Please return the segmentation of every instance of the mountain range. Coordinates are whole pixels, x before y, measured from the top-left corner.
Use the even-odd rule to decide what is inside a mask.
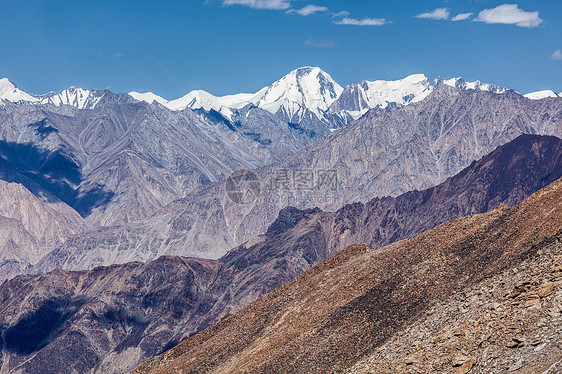
[[[361,116],[374,107],[401,106],[422,100],[441,84],[468,90],[480,90],[497,93],[506,92],[506,88],[478,81],[468,82],[461,78],[444,79],[440,77],[432,81],[422,74],[415,74],[399,80],[391,81],[386,80],[364,81],[357,84],[351,84],[343,88],[327,73],[316,67],[307,67],[296,68],[280,79],[254,93],[244,93],[221,96],[217,96],[202,90],[194,90],[177,99],[167,100],[151,92],[128,92],[130,96],[137,100],[149,103],[158,103],[174,111],[180,111],[186,109],[200,109],[217,111],[230,120],[236,111],[248,106],[256,106],[278,115],[289,122],[300,123],[307,117],[311,116],[329,123],[334,121],[330,117],[335,115],[348,122]],[[26,102],[44,105],[51,104],[56,106],[69,105],[81,109],[93,109],[109,91],[105,90],[93,90],[71,87],[59,93],[52,92],[42,95],[29,95],[7,79],[3,77],[0,81],[0,99],[12,102]],[[525,97],[536,100],[548,97],[559,97],[553,90],[543,90],[526,94]]]
[[[6,255],[0,261],[13,270],[1,275],[5,280],[18,272],[48,271],[60,267],[70,270],[135,261],[150,261],[162,255],[178,255],[218,259],[230,249],[264,232],[284,207],[313,208],[334,211],[345,204],[370,200],[374,196],[396,196],[408,191],[435,186],[501,145],[524,133],[562,136],[562,103],[558,97],[531,100],[513,91],[478,82],[469,83],[459,79],[429,81],[424,75],[417,75],[393,82],[366,82],[343,89],[319,68],[300,68],[261,91],[250,102],[234,105],[234,97],[218,100],[230,105],[228,116],[207,94],[211,107],[199,100],[189,108],[171,110],[160,103],[139,101],[129,94],[73,89],[41,96],[28,95],[3,79],[0,120],[4,124],[0,140],[0,179],[19,184],[38,197],[36,204],[56,204],[79,213],[83,221],[79,232],[73,231],[44,247],[38,238],[22,240],[31,232],[37,232],[43,223],[28,221],[25,232],[19,230],[21,252],[35,251],[41,254],[33,257]],[[261,198],[249,204],[241,205],[227,198],[224,180],[237,169],[255,169],[261,182]],[[280,172],[337,172],[336,183],[328,188],[272,188],[272,175]],[[12,244],[0,247],[0,253],[14,253]],[[356,121],[352,117],[370,107],[375,106]],[[337,131],[330,131],[348,121],[353,121]]]
[[[142,361],[155,355],[235,312],[345,248],[350,243],[365,241],[375,249],[400,240],[411,238],[448,220],[472,214],[488,212],[505,203],[513,205],[562,176],[562,140],[554,137],[523,135],[491,153],[440,185],[421,192],[410,192],[395,198],[375,198],[368,203],[347,205],[334,213],[322,212],[318,209],[301,210],[290,208],[283,209],[273,224],[260,236],[234,249],[218,260],[165,256],[148,263],[137,262],[98,268],[87,271],[54,271],[44,275],[19,276],[0,285],[0,309],[4,311],[2,319],[3,353],[2,370],[32,372],[48,367],[51,372],[61,372],[69,368],[81,372],[127,372]]]
[[[522,134],[538,134],[562,136],[562,102],[558,97],[532,101],[514,92],[498,94],[477,90],[464,90],[442,85],[421,102],[412,103],[405,107],[387,110],[375,108],[359,119],[303,148],[282,161],[257,170],[263,188],[258,199],[248,204],[238,204],[227,197],[225,182],[218,182],[173,202],[148,219],[105,228],[77,236],[42,259],[39,269],[44,272],[61,266],[69,270],[90,269],[96,266],[133,261],[148,261],[162,255],[177,255],[218,259],[231,248],[265,232],[283,207],[294,206],[301,209],[318,207],[323,210],[334,211],[347,203],[366,202],[375,196],[397,196],[408,191],[425,189],[443,182],[447,178],[456,174],[472,162]],[[300,170],[324,171],[337,170],[337,185],[307,189],[286,188],[272,185],[272,178],[281,171],[292,173]]]
[[[231,372],[365,371],[438,372],[478,370],[478,362],[501,372],[515,355],[494,345],[497,341],[524,349],[521,358],[541,367],[530,351],[536,339],[549,348],[542,361],[555,362],[553,333],[558,316],[557,275],[546,269],[555,265],[561,219],[558,207],[562,169],[562,98],[551,90],[526,94],[486,83],[412,75],[397,81],[367,81],[342,87],[319,67],[301,67],[255,93],[218,96],[197,89],[174,101],[149,93],[117,93],[72,87],[60,93],[30,95],[6,79],[0,79],[0,319],[0,372],[129,372],[144,361],[170,350],[137,370],[141,371]],[[523,327],[511,341],[502,333],[483,340],[468,333],[439,341],[446,322],[488,335],[500,315],[504,321],[496,327],[503,331],[520,322],[513,313],[528,314],[539,307],[548,308],[548,316],[536,317],[542,336],[535,337]],[[477,305],[494,312],[476,324],[476,310],[461,297],[465,289]],[[538,277],[522,285],[509,277],[521,268],[520,278]],[[472,349],[458,350],[461,335]],[[508,289],[517,296],[504,297]]]

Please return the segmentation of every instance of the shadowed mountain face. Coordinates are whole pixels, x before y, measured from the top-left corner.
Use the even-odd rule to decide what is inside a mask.
[[[52,151],[40,149],[29,143],[24,144],[0,141],[0,179],[9,182],[16,182],[22,184],[33,193],[49,202],[60,200],[72,207],[83,217],[87,217],[95,208],[109,203],[114,194],[100,186],[89,190],[85,193],[80,194],[78,187],[84,179],[79,165],[61,150]],[[42,135],[57,132],[52,128],[40,127]]]
[[[4,354],[11,359],[2,363],[2,370],[21,368],[30,370],[49,364],[56,371],[73,367],[80,371],[115,372],[130,370],[141,361],[177,344],[181,340],[215,323],[228,314],[234,313],[255,300],[296,277],[352,241],[363,240],[380,246],[393,241],[410,237],[447,219],[495,208],[501,202],[515,203],[562,175],[562,140],[552,137],[522,136],[492,153],[441,185],[425,191],[406,194],[396,198],[376,199],[365,205],[346,206],[336,213],[325,213],[315,209],[304,210],[286,208],[264,234],[234,249],[217,261],[166,256],[146,264],[132,263],[85,271],[56,271],[40,276],[19,276],[0,286],[0,306],[5,312],[0,323],[6,331],[16,326],[26,326],[32,322],[34,313],[44,305],[59,305],[57,300],[81,301],[77,309],[55,309],[64,321],[54,327],[46,326],[46,331],[51,331],[42,344],[26,349],[34,352],[4,348]],[[80,357],[73,356],[77,348],[86,353]],[[69,249],[74,239],[68,239]]]
[[[560,279],[560,237],[552,239],[562,228],[562,180],[558,180],[525,200],[513,208],[503,207],[488,213],[450,221],[409,240],[400,241],[377,251],[369,251],[364,244],[351,246],[219,323],[184,341],[175,348],[137,368],[134,373],[196,373],[201,372],[224,373],[236,372],[253,373],[345,372],[358,364],[357,372],[453,372],[455,366],[465,366],[456,373],[467,373],[475,364],[475,358],[451,359],[453,353],[469,346],[474,351],[466,352],[480,358],[492,349],[496,353],[480,363],[486,371],[494,367],[500,371],[512,371],[512,357],[524,357],[528,371],[543,372],[560,358],[559,344],[560,312],[554,299],[562,296],[560,281],[539,286],[536,282],[518,283],[512,278],[522,269],[525,277],[532,277],[533,272],[539,272],[544,279]],[[415,343],[407,339],[401,339],[402,334],[416,329],[421,320],[430,319],[433,313],[447,313],[446,302],[450,319],[460,314],[480,319],[466,321],[467,330],[448,332],[465,338],[456,347],[448,342],[436,348],[447,335],[423,335],[424,342]],[[552,308],[552,314],[541,313],[541,331],[547,333],[537,345],[543,343],[551,348],[538,354],[530,347],[518,355],[508,350],[524,346],[536,332],[537,326],[527,325],[520,317],[531,305],[542,306]],[[477,296],[491,291],[489,306],[496,302],[498,313],[515,323],[515,327],[499,321],[497,317],[465,302],[462,310],[450,308],[455,295],[459,295],[469,290],[475,302]],[[386,356],[377,354],[386,347],[397,360],[376,361]],[[436,357],[433,352],[445,353],[450,348],[447,367],[442,367],[446,359]],[[511,297],[515,299],[502,303],[510,307],[509,312],[503,311],[499,302]],[[407,353],[391,351],[392,346],[408,349]],[[491,336],[494,324],[503,329]],[[526,300],[536,289],[536,298]],[[496,295],[490,287],[498,286]],[[448,326],[441,326],[446,334]]]
[[[425,189],[439,184],[503,144],[507,143],[522,134],[534,134],[562,136],[562,98],[530,100],[512,91],[498,94],[476,90],[462,90],[444,85],[437,88],[422,101],[400,108],[374,109],[361,118],[307,146],[295,154],[267,168],[261,168],[258,174],[262,185],[260,198],[251,203],[241,205],[227,198],[225,183],[214,183],[169,204],[150,219],[103,230],[101,237],[92,233],[75,239],[72,250],[72,261],[66,261],[69,249],[62,248],[55,253],[58,263],[69,263],[72,269],[83,269],[120,262],[155,259],[158,255],[176,255],[212,258],[219,258],[231,248],[265,232],[280,210],[289,205],[302,209],[318,207],[326,211],[334,211],[349,203],[368,201],[376,196],[397,196],[408,191]],[[337,177],[335,186],[331,184],[310,189],[295,187],[291,175],[302,170],[315,172],[334,171]],[[288,171],[290,185],[271,183],[277,172]]]
[[[5,283],[0,289],[0,303],[4,305],[0,326],[3,338],[1,346],[5,358],[0,360],[3,371],[8,369],[28,373],[44,372],[59,373],[72,371],[87,372],[95,368],[101,373],[129,371],[132,363],[157,354],[168,344],[174,345],[178,329],[191,319],[191,314],[207,312],[213,304],[205,304],[208,281],[214,278],[218,267],[213,261],[165,257],[148,264],[135,263],[99,269],[89,272],[72,272],[56,271],[43,277],[21,276]]]

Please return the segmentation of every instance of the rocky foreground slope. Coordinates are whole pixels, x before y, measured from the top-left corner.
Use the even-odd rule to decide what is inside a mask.
[[[355,205],[343,208],[341,213],[324,213],[317,209],[303,210],[288,208],[282,211],[266,233],[236,248],[217,261],[167,256],[145,264],[138,262],[95,269],[91,271],[56,271],[40,276],[21,276],[0,285],[0,321],[2,341],[1,371],[33,372],[47,366],[51,372],[65,372],[69,367],[79,372],[126,372],[145,360],[176,344],[181,340],[217,322],[222,317],[236,312],[253,301],[296,277],[359,236],[370,243],[386,243],[405,238],[437,225],[445,219],[492,209],[502,202],[513,204],[548,184],[562,174],[562,139],[529,135],[521,137],[497,150],[441,185],[428,190],[385,199],[383,204],[377,198],[360,209]]]
[[[466,373],[472,368],[486,372],[556,370],[560,363],[560,330],[562,326],[559,300],[562,294],[560,279],[560,236],[562,228],[562,180],[558,180],[511,208],[504,206],[488,213],[450,221],[409,240],[403,240],[376,251],[369,251],[365,245],[352,245],[233,315],[224,318],[214,326],[184,341],[175,348],[137,368],[134,373],[252,373],[345,372],[356,367],[359,372],[449,372]],[[410,341],[415,335],[420,341]]]

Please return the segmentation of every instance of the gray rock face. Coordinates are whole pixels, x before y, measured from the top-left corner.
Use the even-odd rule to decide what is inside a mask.
[[[19,183],[39,198],[33,203],[64,206],[60,214],[67,214],[69,209],[78,212],[93,231],[85,238],[94,237],[104,231],[101,227],[140,221],[152,216],[172,202],[222,180],[238,168],[253,169],[282,160],[328,132],[326,124],[315,118],[305,123],[291,123],[263,109],[250,105],[235,111],[227,118],[213,110],[206,111],[202,109],[173,111],[161,105],[138,102],[128,95],[117,95],[106,90],[96,91],[71,88],[59,94],[51,93],[26,101],[12,102],[0,99],[0,180]],[[13,269],[27,269],[38,260],[28,261],[23,259],[30,250],[42,257],[61,243],[44,238],[61,237],[58,232],[43,232],[43,239],[31,233],[32,240],[17,227],[18,222],[6,221],[4,248],[12,254],[5,259],[13,262],[17,252],[21,252],[21,263],[10,263]],[[125,240],[119,239],[123,250],[147,246],[142,237],[148,232],[141,223]],[[183,239],[166,233],[161,226],[155,228],[154,242],[161,240],[165,246],[184,246]],[[226,237],[220,248],[230,248],[236,243]],[[174,220],[174,229],[188,227],[180,220]],[[221,249],[219,254],[197,253],[204,257],[217,257],[225,252]],[[144,259],[153,259],[155,254],[164,251],[154,251]],[[73,239],[73,246],[88,239]],[[205,236],[195,235],[195,241],[205,240]],[[69,226],[69,233],[79,233],[74,228]],[[199,212],[203,207],[199,204],[193,208]],[[215,221],[207,225],[219,225],[221,220]],[[10,276],[6,270],[1,278]],[[116,241],[107,240],[107,246]]]
[[[262,168],[259,174],[262,182],[262,195],[253,203],[244,205],[236,204],[227,197],[224,184],[218,183],[171,203],[153,217],[144,221],[103,230],[102,240],[94,233],[78,237],[74,245],[59,248],[42,262],[42,269],[51,269],[65,263],[68,269],[85,269],[97,265],[138,260],[146,261],[167,254],[218,258],[230,248],[264,232],[275,219],[279,210],[290,205],[303,209],[316,207],[333,212],[344,204],[369,200],[374,196],[396,196],[408,191],[419,190],[436,185],[458,172],[475,160],[522,134],[549,134],[562,137],[562,100],[555,98],[540,100],[530,100],[512,91],[498,94],[480,90],[463,90],[441,84],[423,101],[401,108],[375,109],[360,119],[306,147],[295,154],[269,168]],[[337,174],[337,188],[289,189],[271,187],[271,171],[287,170],[291,172],[304,169],[315,171],[335,170]]]

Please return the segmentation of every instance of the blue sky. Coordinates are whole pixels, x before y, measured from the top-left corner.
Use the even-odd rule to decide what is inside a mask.
[[[461,76],[468,80],[479,80],[512,88],[524,93],[548,88],[562,92],[562,1],[547,0],[521,1],[463,0],[434,1],[398,0],[112,0],[83,1],[79,0],[0,0],[1,23],[0,77],[7,77],[27,92],[35,94],[62,90],[72,85],[87,88],[110,88],[113,92],[152,91],[168,99],[176,98],[193,89],[203,89],[217,95],[241,92],[254,92],[297,67],[308,65],[321,67],[342,85],[367,80],[401,78],[412,73],[425,73],[429,78]],[[454,17],[467,19],[452,22]]]

